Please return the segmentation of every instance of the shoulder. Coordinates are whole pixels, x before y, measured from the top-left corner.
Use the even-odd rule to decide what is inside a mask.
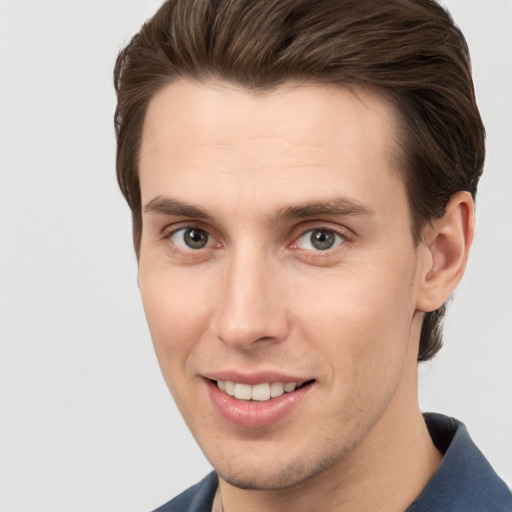
[[[152,512],[210,512],[215,494],[218,484],[218,477],[213,471],[197,484],[191,487],[167,503]]]
[[[464,424],[452,418],[437,414],[426,414],[425,419],[430,434],[436,447],[444,454],[442,463],[421,494],[406,512],[425,512],[433,510],[440,512],[512,512],[512,496],[508,488],[495,472],[489,463],[471,439]]]

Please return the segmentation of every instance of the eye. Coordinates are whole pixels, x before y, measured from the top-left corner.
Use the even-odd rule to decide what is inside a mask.
[[[297,240],[296,245],[299,249],[319,251],[325,251],[341,244],[345,240],[343,236],[333,230],[325,229],[314,229],[306,232]]]
[[[210,236],[205,230],[192,227],[184,228],[174,231],[169,237],[175,245],[182,249],[189,250],[199,250],[207,247],[213,244],[213,241]]]

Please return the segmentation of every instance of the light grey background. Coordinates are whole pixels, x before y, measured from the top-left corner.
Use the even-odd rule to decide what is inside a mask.
[[[136,265],[131,246],[129,213],[117,189],[114,175],[113,94],[110,77],[117,52],[145,19],[157,9],[160,0],[0,0],[0,512],[148,511],[205,475],[209,467],[187,431],[168,394],[154,356],[136,286]],[[445,347],[437,359],[421,369],[421,402],[423,409],[448,413],[465,421],[474,439],[507,482],[512,485],[512,176],[512,2],[508,0],[451,0],[446,2],[468,39],[472,53],[478,98],[488,133],[488,159],[478,201],[477,238],[466,276],[449,311]]]

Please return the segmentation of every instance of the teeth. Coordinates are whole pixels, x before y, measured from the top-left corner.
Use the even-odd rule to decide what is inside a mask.
[[[294,382],[290,382],[292,383],[285,383],[284,386],[284,391],[286,392],[290,392],[294,391],[296,387],[296,383]]]
[[[240,400],[251,400],[263,402],[282,395],[293,391],[298,387],[296,382],[281,383],[283,382],[262,383],[252,386],[247,384],[237,383],[230,381],[221,381],[217,381],[217,386],[221,391]]]
[[[225,390],[224,390],[228,395],[233,396],[234,396],[235,392],[235,383],[231,381],[226,381],[224,384]]]
[[[271,397],[276,397],[280,396],[285,393],[284,392],[284,384],[280,382],[275,382],[270,384],[270,393]]]
[[[252,392],[252,388],[250,385],[237,383],[236,385],[235,383],[235,388],[234,394],[235,398],[243,400],[250,400],[251,398]]]
[[[264,384],[260,384],[253,386],[252,385],[251,398],[252,400],[261,401],[265,401],[270,399],[270,385],[267,383],[262,383]]]

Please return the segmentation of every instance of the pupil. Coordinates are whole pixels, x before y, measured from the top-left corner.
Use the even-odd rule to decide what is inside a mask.
[[[206,246],[208,240],[207,235],[204,231],[196,229],[189,229],[184,233],[185,242],[189,247],[194,249],[198,249],[202,248]]]
[[[314,230],[311,235],[311,242],[314,247],[320,250],[326,250],[330,248],[334,245],[335,240],[335,236],[333,232],[322,230]]]

